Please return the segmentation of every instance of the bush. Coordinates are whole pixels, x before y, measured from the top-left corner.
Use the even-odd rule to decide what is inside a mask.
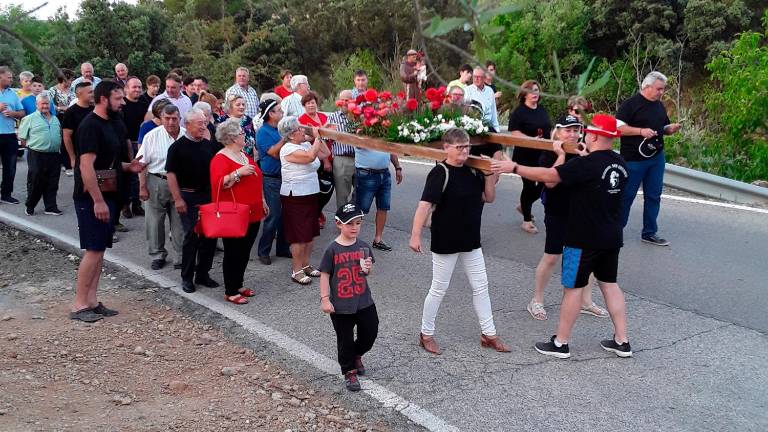
[[[359,69],[364,70],[368,76],[368,87],[380,90],[384,89],[386,84],[391,84],[381,64],[369,50],[363,49],[356,51],[340,61],[333,62],[331,65],[331,80],[336,93],[344,89],[351,89],[354,85],[354,74]]]

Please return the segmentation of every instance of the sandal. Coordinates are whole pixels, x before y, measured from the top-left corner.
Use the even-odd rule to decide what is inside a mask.
[[[530,234],[537,234],[538,230],[532,221],[524,221],[521,225],[521,229],[526,232]]]
[[[537,303],[532,299],[531,302],[527,305],[527,309],[530,314],[534,319],[539,320],[547,320],[547,314],[542,303]]]
[[[580,313],[590,315],[601,318],[609,317],[608,311],[600,307],[594,302],[590,305],[584,306],[581,307]]]
[[[253,290],[246,288],[242,288],[239,290],[239,294],[245,297],[253,297],[255,296],[255,292]]]
[[[239,294],[231,296],[226,296],[225,294],[225,299],[230,302],[240,305],[247,304],[248,300],[240,294]]]
[[[299,284],[303,285],[307,285],[311,283],[311,278],[305,274],[304,270],[303,269],[292,273],[291,280]],[[297,276],[302,276],[298,278],[297,277]]]
[[[310,265],[306,266],[307,267],[302,268],[302,270],[305,274],[306,275],[312,277],[319,277],[321,276],[321,272],[319,270],[315,269]]]

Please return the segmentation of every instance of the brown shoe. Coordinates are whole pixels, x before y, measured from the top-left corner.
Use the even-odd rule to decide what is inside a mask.
[[[498,352],[502,352],[506,353],[511,352],[510,348],[502,342],[498,336],[494,336],[492,337],[484,335],[481,335],[480,342],[482,347],[495,349]]]
[[[437,355],[441,355],[441,352],[434,338],[430,336],[426,336],[420,333],[419,344],[425,351]]]

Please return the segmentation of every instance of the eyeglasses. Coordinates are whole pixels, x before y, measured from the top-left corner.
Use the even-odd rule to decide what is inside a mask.
[[[240,136],[244,136],[245,135],[245,131],[243,130],[241,130],[238,135]]]
[[[468,150],[471,146],[472,145],[466,144],[459,144],[457,145],[450,145],[450,147],[452,147],[460,151]]]
[[[455,98],[463,98],[464,96],[464,94],[462,93],[451,93],[451,96]]]

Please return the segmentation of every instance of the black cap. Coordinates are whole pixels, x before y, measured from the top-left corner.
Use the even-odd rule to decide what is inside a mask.
[[[364,216],[364,212],[360,209],[353,203],[347,203],[340,207],[336,213],[335,219],[343,224],[347,224],[356,218],[360,218]]]
[[[579,119],[575,116],[570,114],[566,114],[568,115],[561,116],[557,121],[555,125],[556,128],[563,128],[575,126],[583,127],[583,125]]]

